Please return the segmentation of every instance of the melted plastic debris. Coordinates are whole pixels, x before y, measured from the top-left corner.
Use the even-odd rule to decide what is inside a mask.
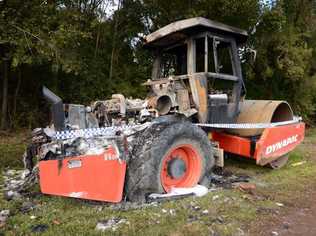
[[[98,222],[96,226],[96,230],[101,231],[111,230],[114,231],[119,227],[119,225],[123,224],[127,224],[128,225],[129,223],[130,222],[125,219],[122,219],[114,217],[113,217],[110,219]]]
[[[28,169],[24,170],[8,170],[3,172],[4,184],[4,197],[8,200],[17,199],[21,198],[21,195],[26,192],[26,190],[32,186],[37,183],[37,173],[38,169],[36,166],[31,173]]]
[[[4,226],[5,225],[8,218],[10,214],[10,210],[6,209],[7,210],[1,210],[0,213],[0,228]]]
[[[178,196],[189,195],[194,195],[198,197],[201,197],[207,194],[208,192],[208,188],[204,186],[200,185],[196,185],[195,187],[187,188],[172,188],[170,192],[169,193],[161,194],[153,193],[149,195],[149,198],[153,199],[164,198],[170,198]]]

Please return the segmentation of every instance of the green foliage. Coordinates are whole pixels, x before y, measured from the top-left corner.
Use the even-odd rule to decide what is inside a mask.
[[[86,103],[94,99],[104,99],[110,97],[112,93],[122,93],[128,96],[138,97],[146,94],[145,88],[139,85],[150,77],[152,55],[142,48],[143,36],[173,21],[190,17],[201,16],[251,31],[258,24],[248,43],[257,50],[257,61],[253,64],[243,64],[248,97],[264,99],[286,99],[292,104],[296,112],[311,120],[313,120],[316,101],[315,89],[316,61],[316,35],[315,2],[308,0],[283,0],[273,1],[273,5],[264,5],[260,0],[202,0],[198,1],[186,0],[165,1],[161,0],[120,0],[118,6],[109,0],[93,0],[89,1],[63,0],[54,1],[30,0],[23,3],[17,0],[2,0],[0,4],[0,63],[3,58],[10,60],[9,99],[9,118],[13,127],[21,126],[34,127],[47,122],[48,107],[41,97],[40,91],[41,85],[46,85],[63,98],[65,102]],[[109,7],[118,8],[109,16]],[[19,72],[22,76],[19,80]]]
[[[313,37],[313,32],[315,32],[316,28],[312,23],[313,15],[312,8],[305,8],[309,1],[304,1],[303,6],[296,7],[299,1],[286,0],[278,2],[272,9],[268,8],[264,9],[261,21],[254,36],[254,43],[258,55],[256,63],[248,69],[247,73],[250,85],[249,95],[254,98],[269,99],[283,99],[290,102],[296,114],[302,115],[307,121],[311,122],[315,111],[315,71],[312,67],[313,64],[315,49],[311,42],[315,41],[315,34]]]

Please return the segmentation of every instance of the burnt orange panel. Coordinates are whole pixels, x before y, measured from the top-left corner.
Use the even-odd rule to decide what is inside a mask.
[[[99,155],[92,155],[72,157],[61,160],[56,160],[40,161],[39,165],[40,177],[40,188],[43,193],[48,194],[87,199],[111,202],[120,202],[122,198],[126,167],[126,162],[116,159],[115,158],[112,153],[106,152]]]
[[[305,128],[305,124],[301,122],[300,123],[281,126],[269,128],[265,129],[260,138],[257,142],[257,147],[255,155],[258,164],[265,163],[269,162],[268,159],[272,159],[271,160],[286,154],[293,150],[296,146],[302,142],[304,138]]]
[[[254,148],[255,148],[253,156],[251,153],[251,143],[250,139],[224,133],[212,132],[211,135],[211,139],[215,141],[219,142],[219,146],[227,152],[250,158],[255,158],[258,165],[264,165],[288,153],[293,150],[296,146],[300,144],[304,138],[305,127],[304,123],[300,122],[300,123],[286,125],[269,128],[266,128],[263,132],[261,136],[256,142]]]
[[[221,148],[225,150],[223,151],[247,157],[251,158],[251,141],[247,138],[243,138],[238,136],[226,134],[224,133],[212,132],[212,140],[219,142],[220,149]]]

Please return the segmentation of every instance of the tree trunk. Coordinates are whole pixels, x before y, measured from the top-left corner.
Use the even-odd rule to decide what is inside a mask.
[[[18,70],[17,84],[14,95],[13,102],[13,110],[12,114],[13,120],[16,116],[17,102],[17,100],[21,84],[22,76],[22,65]]]
[[[119,13],[115,16],[114,17],[114,29],[113,36],[112,49],[111,56],[110,67],[109,76],[109,80],[111,80],[113,76],[113,69],[114,59],[116,47],[117,34],[119,21]],[[119,0],[118,3],[118,7],[116,11],[119,11],[121,7],[121,0]]]
[[[3,130],[7,129],[8,125],[7,119],[8,115],[7,110],[8,112],[8,63],[5,59],[3,62],[3,85],[2,100],[1,119],[1,125],[0,129]]]

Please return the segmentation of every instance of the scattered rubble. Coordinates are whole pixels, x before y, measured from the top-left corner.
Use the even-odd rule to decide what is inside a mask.
[[[31,231],[34,233],[40,233],[44,232],[48,230],[48,225],[44,224],[39,224],[35,225],[31,227]]]
[[[221,188],[228,188],[230,189],[237,186],[241,189],[247,191],[247,189],[253,190],[255,188],[255,184],[249,183],[250,177],[245,175],[235,175],[228,171],[221,169],[216,169],[212,175],[209,178],[211,185],[209,189],[202,185],[198,185],[192,188],[174,188],[171,193],[165,194],[150,194],[146,202],[124,202],[117,204],[104,204],[115,210],[121,210],[125,211],[133,209],[140,209],[158,206],[159,202],[180,199],[189,196],[203,196],[209,192],[216,191]],[[37,177],[38,169],[36,166],[33,171],[25,170],[18,170],[8,169],[3,172],[4,185],[3,189],[5,199],[9,200],[16,199],[21,199],[27,192],[27,190],[37,182]],[[36,205],[29,201],[25,201],[20,209],[21,213],[26,213],[36,208]],[[200,210],[200,206],[191,206],[192,209],[196,210]],[[215,194],[212,198],[213,201],[217,200],[219,196]]]
[[[241,182],[245,183],[250,181],[250,176],[246,175],[235,175],[232,173],[223,169],[219,168],[218,168],[214,170],[214,172],[209,177],[211,184],[213,184],[212,188],[213,187],[221,187],[225,189],[232,189],[236,183],[241,183]]]
[[[122,219],[115,217],[113,217],[110,219],[98,222],[96,226],[96,230],[100,231],[104,231],[109,230],[116,231],[116,229],[120,226],[118,225],[125,224],[129,225],[129,221],[126,220],[128,219]]]
[[[238,228],[236,233],[233,235],[238,236],[244,236],[245,234],[245,232],[240,228]]]
[[[27,201],[25,202],[23,202],[22,206],[20,208],[20,212],[23,213],[27,213],[35,209],[36,207],[36,206],[33,202]]]
[[[5,225],[8,218],[10,214],[10,210],[4,210],[0,211],[0,228],[1,228]]]
[[[289,229],[290,227],[290,223],[288,222],[283,222],[283,228],[285,229]]]
[[[234,186],[243,192],[249,193],[250,194],[254,194],[254,190],[256,189],[256,185],[253,183],[239,183],[235,185]]]
[[[53,224],[58,225],[62,224],[57,220],[53,220]]]
[[[170,193],[160,194],[158,194],[154,193],[149,195],[149,198],[152,199],[172,198],[179,196],[190,196],[194,195],[200,197],[205,195],[208,193],[208,189],[204,186],[200,185],[196,185],[195,187],[189,188],[172,188]]]
[[[212,198],[213,201],[217,200],[218,198],[219,200],[219,195],[214,195]]]
[[[306,163],[306,161],[299,161],[301,162],[297,162],[290,165],[294,167],[302,165]]]
[[[191,223],[199,220],[199,217],[195,215],[189,215],[187,221],[189,223]]]
[[[36,166],[31,173],[28,169],[22,170],[16,170],[10,169],[3,172],[4,184],[4,195],[5,199],[9,200],[16,199],[20,199],[22,195],[25,191],[36,183],[37,183],[37,175],[38,169]]]
[[[169,213],[171,216],[175,216],[176,214],[176,213],[175,209],[171,209],[170,208]]]
[[[209,213],[210,212],[206,209],[207,210],[203,210],[202,213],[204,215],[208,215]]]

